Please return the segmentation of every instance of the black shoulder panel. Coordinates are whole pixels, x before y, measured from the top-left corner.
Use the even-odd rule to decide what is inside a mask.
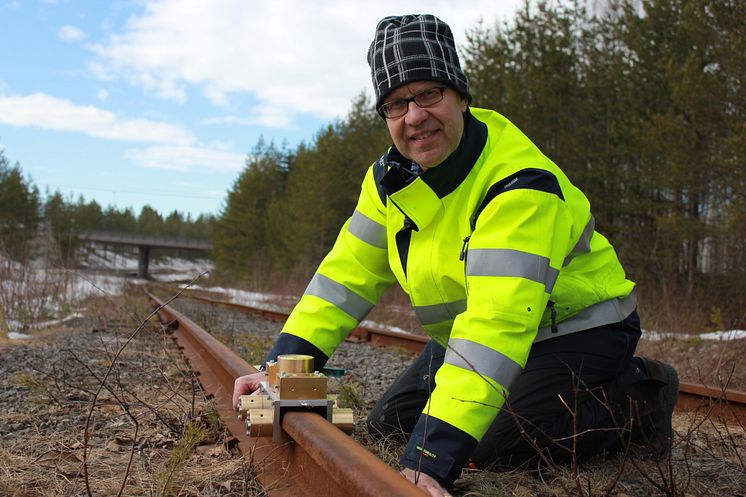
[[[531,189],[545,192],[557,195],[560,199],[564,201],[564,197],[558,182],[556,176],[545,170],[532,168],[528,168],[519,171],[492,185],[489,189],[485,197],[472,216],[471,223],[472,230],[474,229],[478,218],[483,209],[497,196],[507,191],[519,189]]]
[[[288,354],[302,354],[314,356],[314,367],[317,372],[321,370],[329,358],[323,352],[314,345],[302,338],[288,333],[280,333],[277,338],[276,342],[272,349],[265,358],[265,362],[272,360],[277,360],[277,355]]]
[[[381,181],[387,170],[386,162],[387,154],[388,153],[384,153],[376,162],[373,168],[373,173],[376,186],[380,199],[384,206],[386,205],[386,194],[382,185]]]

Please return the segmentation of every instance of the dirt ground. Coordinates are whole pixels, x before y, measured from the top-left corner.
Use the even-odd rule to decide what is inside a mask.
[[[703,383],[716,388],[725,388],[746,391],[746,339],[732,340],[704,340],[695,336],[684,335],[676,336],[670,336],[657,340],[647,340],[644,335],[638,345],[637,355],[645,356],[663,360],[671,364],[676,368],[681,380],[686,381]]]
[[[0,342],[0,497],[115,495],[177,496],[264,496],[254,479],[249,462],[232,447],[226,446],[227,435],[168,334],[153,320],[137,331],[149,311],[143,299],[120,299],[89,302],[84,317],[60,327],[33,333],[33,339]],[[627,497],[655,495],[676,497],[707,496],[746,496],[746,432],[742,426],[727,425],[695,414],[675,414],[674,421],[676,436],[672,456],[661,462],[622,456],[592,461],[574,468],[555,468],[540,472],[489,472],[467,469],[454,490],[454,496],[597,496]],[[641,343],[638,352],[674,363],[682,378],[744,389],[745,340],[734,342],[668,339]],[[395,467],[399,447],[370,444],[370,448]]]
[[[263,492],[256,484],[247,461],[234,449],[225,445],[226,433],[172,339],[154,320],[138,329],[148,312],[144,299],[134,302],[119,300],[91,302],[84,318],[66,323],[64,327],[33,333],[33,339],[0,343],[0,497],[112,495],[185,496],[261,496]]]

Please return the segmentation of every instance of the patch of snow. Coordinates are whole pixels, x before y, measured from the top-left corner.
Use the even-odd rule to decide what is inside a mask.
[[[286,310],[286,308],[275,303],[287,299],[287,297],[279,295],[246,291],[233,288],[215,287],[202,287],[198,285],[190,285],[190,289],[201,290],[225,294],[228,301],[236,304],[267,309],[267,310],[282,311]],[[181,285],[181,288],[185,288],[188,285]]]
[[[39,329],[59,324],[78,318],[82,318],[85,316],[79,312],[75,312],[71,314],[60,319],[45,321],[32,324],[30,327],[35,329]]]
[[[653,330],[647,330],[643,329],[641,338],[651,341],[660,341],[666,339],[675,337],[674,333],[666,332],[661,332]]]
[[[79,272],[69,292],[69,296],[73,299],[82,299],[86,297],[98,295],[118,295],[123,293],[127,280],[125,277],[92,273],[85,273]]]
[[[12,331],[7,333],[7,337],[12,340],[28,339],[33,337],[29,335],[17,332],[12,332]]]
[[[359,325],[379,330],[399,332],[401,333],[412,334],[412,330],[407,330],[399,327],[380,323],[368,320],[364,320]]]
[[[707,340],[722,340],[727,341],[741,339],[746,338],[746,330],[731,330],[727,331],[719,331],[707,333],[702,333],[698,335],[700,339]]]
[[[650,330],[643,330],[643,338],[650,341],[660,341],[666,339],[674,339],[687,340],[692,339],[728,341],[742,339],[746,339],[746,330],[730,330],[689,334],[665,332],[661,332]]]

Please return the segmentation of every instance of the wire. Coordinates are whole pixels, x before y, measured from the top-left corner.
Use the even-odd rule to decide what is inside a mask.
[[[188,194],[182,194],[170,193],[159,191],[143,191],[119,189],[113,189],[90,187],[84,187],[64,185],[60,185],[44,184],[44,186],[50,189],[66,189],[70,190],[74,193],[80,190],[87,191],[92,191],[112,193],[114,195],[123,193],[159,197],[195,198],[200,199],[208,199],[213,200],[221,198],[217,196],[212,196]]]

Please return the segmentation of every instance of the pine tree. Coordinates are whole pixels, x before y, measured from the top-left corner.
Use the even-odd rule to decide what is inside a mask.
[[[28,243],[36,233],[40,218],[40,202],[38,190],[31,180],[23,177],[18,163],[11,167],[9,161],[5,156],[4,151],[0,149],[0,250],[4,251],[13,258],[21,258],[28,255]]]
[[[285,187],[289,159],[287,153],[260,139],[247,158],[245,167],[233,185],[215,223],[213,240],[215,261],[219,272],[237,277],[250,274],[264,273],[269,259],[267,254],[268,238],[274,236],[275,229],[268,221],[268,209],[274,199],[282,193]]]

